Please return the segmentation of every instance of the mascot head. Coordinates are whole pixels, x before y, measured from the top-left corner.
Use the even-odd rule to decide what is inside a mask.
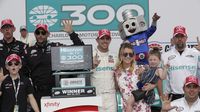
[[[127,37],[134,35],[143,31],[147,30],[147,25],[145,20],[143,16],[144,15],[137,16],[133,16],[133,13],[135,13],[131,10],[126,10],[122,13],[123,19],[124,21],[119,23],[119,32],[122,39],[122,40],[126,40]]]

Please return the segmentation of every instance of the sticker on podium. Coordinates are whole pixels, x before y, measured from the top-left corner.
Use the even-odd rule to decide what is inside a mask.
[[[69,97],[67,98],[72,97],[83,97],[92,96],[96,96],[96,91],[95,87],[89,86],[85,86],[87,87],[78,87],[62,88],[52,88],[52,97],[55,98],[53,97],[58,98],[56,97],[64,98]]]
[[[61,86],[61,88],[74,87],[79,87],[83,86],[84,88],[85,84],[85,78],[63,78],[60,80]]]

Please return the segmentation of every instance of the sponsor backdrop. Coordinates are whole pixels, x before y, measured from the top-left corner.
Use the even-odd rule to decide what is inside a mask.
[[[14,34],[17,39],[19,39],[19,27],[22,25],[27,25],[31,37],[34,38],[33,34],[35,26],[39,23],[43,23],[48,24],[51,33],[49,39],[52,41],[58,41],[66,44],[72,44],[68,36],[65,32],[61,32],[62,26],[63,28],[62,21],[64,19],[73,19],[73,26],[74,30],[78,33],[80,38],[87,44],[93,44],[94,47],[96,47],[96,43],[97,31],[100,29],[106,28],[111,30],[112,41],[110,48],[111,51],[117,53],[118,49],[117,49],[122,41],[119,36],[118,29],[118,23],[123,20],[121,15],[123,11],[127,9],[131,9],[135,11],[135,15],[144,15],[146,21],[150,25],[152,21],[151,17],[155,12],[162,17],[160,19],[158,22],[158,28],[156,32],[150,39],[150,43],[161,44],[163,52],[168,51],[170,47],[169,45],[169,41],[172,36],[173,31],[173,27],[177,25],[182,25],[186,27],[189,36],[188,41],[188,47],[193,47],[196,43],[196,36],[200,36],[199,28],[200,22],[200,15],[196,12],[200,10],[199,6],[200,2],[199,0],[186,1],[180,0],[169,0],[165,1],[155,0],[98,0],[93,1],[89,0],[24,0],[16,1],[10,0],[0,0],[0,13],[1,15],[0,20],[8,18],[11,18],[15,24],[16,30]],[[159,106],[160,104],[158,98],[155,104]],[[2,38],[2,34],[0,34],[0,39]],[[120,107],[123,105],[119,103]]]

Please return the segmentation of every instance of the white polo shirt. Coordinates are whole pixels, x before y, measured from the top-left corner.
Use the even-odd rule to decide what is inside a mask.
[[[178,99],[171,102],[171,106],[177,106],[178,108],[177,109],[173,109],[167,112],[200,112],[200,99],[199,98],[193,103],[191,107],[189,107],[187,101],[186,103],[185,97]]]
[[[181,55],[180,54],[175,48],[172,48],[171,50],[167,52],[162,54],[162,59],[164,63],[165,64],[169,63],[170,65],[169,69],[168,70],[167,75],[166,86],[165,93],[182,94],[184,94],[183,89],[182,89],[184,84],[185,78],[191,75],[195,75],[195,76],[199,77],[197,72],[200,67],[199,68],[200,56],[200,52],[195,49],[187,48],[183,51]]]

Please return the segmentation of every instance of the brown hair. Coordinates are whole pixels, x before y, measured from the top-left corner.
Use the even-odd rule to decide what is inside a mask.
[[[118,61],[116,67],[116,68],[120,70],[124,70],[122,63],[121,56],[122,55],[125,48],[132,49],[133,46],[129,43],[122,43],[119,49],[118,56]],[[132,62],[132,63],[129,69],[129,72],[132,72],[134,69],[134,58]],[[133,53],[134,55],[134,50]]]
[[[152,50],[149,51],[149,56],[152,55],[154,55],[158,57],[159,59],[160,60],[161,60],[161,56],[160,49],[157,47],[153,47]]]

